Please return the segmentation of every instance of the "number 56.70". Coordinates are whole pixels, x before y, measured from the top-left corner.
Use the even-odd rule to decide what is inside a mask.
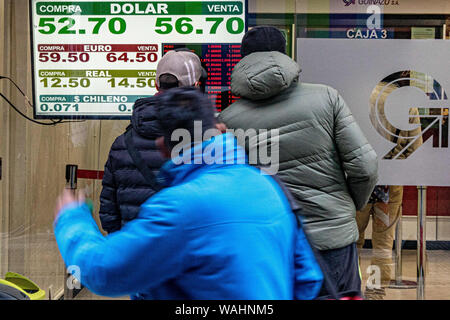
[[[189,34],[194,32],[194,27],[192,23],[192,19],[187,17],[182,17],[176,20],[174,26],[171,17],[161,17],[156,19],[155,30],[158,34],[168,34],[172,32],[175,27],[175,31],[180,34]],[[243,32],[245,28],[245,24],[242,18],[236,17],[231,17],[226,22],[226,30],[231,34],[238,34]],[[222,17],[207,17],[204,21],[213,23],[209,30],[209,34],[216,34],[220,24],[226,20]],[[197,33],[202,33],[204,30],[196,30]]]

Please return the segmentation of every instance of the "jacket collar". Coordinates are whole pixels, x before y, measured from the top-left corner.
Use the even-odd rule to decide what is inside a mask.
[[[235,137],[230,133],[226,133],[214,137],[207,141],[202,142],[187,148],[176,157],[166,162],[161,169],[158,175],[158,182],[165,187],[175,186],[185,181],[192,173],[214,168],[219,168],[224,166],[247,163],[247,158],[244,150],[239,146]]]
[[[141,136],[150,139],[155,139],[163,135],[160,127],[157,120],[157,116],[155,106],[158,102],[158,95],[156,95],[151,97],[140,99],[136,101],[131,119],[131,124],[135,131]]]

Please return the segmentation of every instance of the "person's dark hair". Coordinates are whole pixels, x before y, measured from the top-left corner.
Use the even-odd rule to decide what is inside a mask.
[[[202,127],[202,138],[204,132],[209,129],[214,128],[216,123],[214,115],[214,110],[209,98],[194,87],[181,87],[167,90],[160,95],[158,105],[156,106],[157,118],[163,134],[166,146],[171,149],[180,141],[171,141],[172,133],[177,129],[185,129],[190,133],[192,142],[202,142],[193,140],[197,137],[194,133],[194,121],[201,121]]]
[[[179,82],[177,78],[174,75],[170,74],[162,74],[159,78],[160,85],[160,89],[162,90],[166,90],[177,87],[179,86]]]

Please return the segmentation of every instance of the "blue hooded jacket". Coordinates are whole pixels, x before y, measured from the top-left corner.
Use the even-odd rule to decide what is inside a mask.
[[[75,265],[79,267],[81,283],[97,295],[114,296],[131,295],[135,298],[148,299],[215,299],[259,300],[314,299],[321,288],[322,274],[302,230],[298,228],[296,219],[281,188],[270,176],[262,175],[258,169],[247,165],[244,151],[239,147],[233,135],[225,133],[191,149],[193,163],[176,164],[178,159],[168,161],[161,170],[160,177],[167,187],[156,194],[143,204],[137,218],[129,222],[120,230],[105,237],[100,232],[87,206],[74,203],[64,206],[55,223],[55,236],[62,256],[67,266]],[[224,161],[207,162],[208,154]]]

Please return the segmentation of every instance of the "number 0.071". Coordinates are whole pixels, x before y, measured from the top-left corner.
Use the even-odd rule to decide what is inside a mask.
[[[41,104],[40,107],[40,111],[45,112],[63,112],[74,111],[78,112],[79,110],[79,105],[77,104],[54,104],[50,106],[48,105],[50,104]]]

